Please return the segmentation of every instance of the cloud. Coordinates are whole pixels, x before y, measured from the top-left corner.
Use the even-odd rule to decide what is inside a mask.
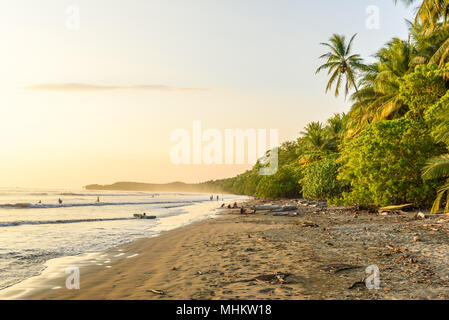
[[[143,85],[121,86],[94,85],[90,84],[80,83],[64,83],[62,84],[37,84],[26,87],[25,89],[29,90],[64,91],[95,91],[118,90],[128,90],[151,91],[162,91],[173,92],[182,91],[186,92],[193,91],[205,91],[210,90],[205,88],[196,88],[178,87],[174,87],[163,85]]]

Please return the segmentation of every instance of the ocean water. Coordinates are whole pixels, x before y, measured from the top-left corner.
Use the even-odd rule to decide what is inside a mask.
[[[130,242],[138,238],[154,236],[163,231],[169,230],[214,215],[214,209],[223,202],[227,203],[246,198],[232,195],[220,195],[220,201],[211,202],[208,194],[164,193],[72,190],[12,189],[0,189],[0,289],[8,287],[30,277],[38,275],[45,269],[44,263],[51,259],[67,256],[73,256],[90,252],[98,252]],[[158,217],[153,220],[135,219],[132,214],[143,213]],[[58,204],[58,199],[62,199],[62,204]],[[209,208],[199,210],[194,208]]]

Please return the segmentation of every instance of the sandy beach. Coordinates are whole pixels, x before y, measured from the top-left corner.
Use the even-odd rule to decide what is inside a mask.
[[[276,216],[271,213],[244,214],[228,213],[164,233],[154,238],[144,239],[104,252],[97,260],[107,260],[100,265],[86,264],[80,268],[80,290],[69,290],[65,288],[66,274],[60,269],[61,276],[35,278],[44,284],[19,298],[22,299],[296,299],[449,299],[449,254],[448,241],[449,216],[437,215],[423,219],[416,218],[416,212],[381,214],[349,208],[330,208],[322,204],[303,202],[293,216]],[[368,290],[364,282],[367,276],[366,268],[373,265],[378,267],[380,272],[380,289]],[[18,286],[9,289],[11,296],[18,290]]]

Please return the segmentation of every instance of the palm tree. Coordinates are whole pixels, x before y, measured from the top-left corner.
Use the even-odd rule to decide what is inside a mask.
[[[441,201],[445,193],[447,193],[446,206],[444,211],[449,213],[449,154],[445,154],[438,157],[435,157],[429,160],[426,167],[424,168],[423,175],[423,179],[430,179],[447,178],[446,183],[441,187],[437,191],[437,197],[434,203],[432,208],[431,213],[435,213],[439,210]],[[443,123],[439,126],[439,130],[436,131],[436,140],[442,142],[449,146],[449,107],[446,106],[437,116],[437,121],[441,121]]]
[[[301,139],[303,143],[310,152],[321,152],[332,151],[333,147],[332,141],[329,137],[328,133],[326,129],[321,122],[313,122],[309,123],[301,133],[302,137]]]
[[[435,179],[445,177],[449,177],[449,154],[445,154],[438,157],[433,158],[428,161],[427,165],[424,169],[423,176],[426,179]],[[447,192],[446,206],[444,212],[449,212],[449,179],[447,179],[445,184],[437,190],[437,197],[434,203],[432,208],[431,213],[435,213],[439,210],[441,201],[445,193]]]
[[[440,69],[446,63],[449,57],[449,24],[443,26],[442,24],[430,33],[428,33],[422,24],[416,23],[408,22],[410,35],[414,42],[416,53],[413,62],[414,65],[435,63],[439,64]]]
[[[351,135],[358,132],[371,122],[380,120],[393,118],[405,114],[406,108],[399,97],[400,80],[403,76],[411,71],[412,61],[415,55],[415,48],[408,42],[395,38],[384,46],[376,55],[378,62],[368,65],[362,66],[360,69],[362,75],[359,82],[360,89],[350,97],[354,102],[350,110],[348,127],[350,128],[349,134]]]
[[[441,68],[447,61],[449,57],[449,0],[423,0],[417,9],[417,14],[413,23],[409,22],[410,26],[410,32],[416,43],[420,56],[417,57],[419,63],[438,63]],[[401,0],[407,5],[417,2],[416,0]]]
[[[349,93],[350,89],[353,88],[358,91],[356,83],[356,71],[362,64],[362,60],[358,54],[351,54],[352,44],[356,34],[353,35],[348,44],[346,44],[346,40],[344,35],[335,34],[329,39],[329,43],[322,43],[320,44],[327,47],[331,50],[329,52],[320,56],[320,59],[324,59],[327,61],[316,70],[316,74],[323,70],[328,70],[328,74],[330,78],[326,88],[326,93],[330,90],[335,83],[335,96],[338,97],[340,93],[340,89],[344,80],[345,96]]]
[[[340,144],[340,143],[343,139],[346,132],[346,123],[348,118],[346,114],[344,113],[335,113],[334,116],[328,119],[327,122],[326,130],[329,137],[335,144],[336,145]]]
[[[409,6],[417,2],[421,2],[416,8],[415,23],[421,23],[425,28],[427,32],[431,33],[437,28],[440,21],[445,25],[448,21],[449,13],[448,6],[449,8],[449,0],[401,0],[405,5]],[[398,0],[394,0],[395,4],[397,4]]]

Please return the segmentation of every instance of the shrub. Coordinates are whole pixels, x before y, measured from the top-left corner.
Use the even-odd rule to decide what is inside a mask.
[[[330,199],[341,196],[343,185],[342,181],[337,180],[338,171],[340,164],[336,162],[336,156],[333,155],[307,165],[304,168],[304,176],[301,182],[303,193],[303,197],[307,199],[316,199],[321,200]]]
[[[257,195],[262,198],[267,199],[287,198],[298,197],[301,191],[299,181],[301,178],[301,174],[299,166],[293,164],[289,165],[285,165],[279,168],[276,174],[268,176],[263,176],[260,181],[257,187]]]
[[[437,141],[441,141],[446,143],[449,148],[449,90],[440,100],[426,111],[425,115],[425,119],[428,127],[432,128],[432,135]]]
[[[368,204],[383,205],[413,203],[417,205],[430,205],[434,192],[435,182],[422,180],[421,171],[427,159],[442,152],[441,146],[437,145],[430,136],[422,121],[416,121],[409,119],[397,119],[399,120],[380,121],[370,125],[353,140],[344,146],[339,162],[343,164],[339,171],[339,178],[349,183],[351,188],[349,192],[343,192],[343,199],[346,204]]]
[[[418,118],[423,118],[425,110],[437,102],[447,91],[446,82],[444,79],[444,75],[449,71],[447,68],[443,69],[438,68],[435,64],[429,65],[419,65],[415,68],[414,72],[403,77],[400,86],[400,99],[408,106],[410,110],[407,117]]]

